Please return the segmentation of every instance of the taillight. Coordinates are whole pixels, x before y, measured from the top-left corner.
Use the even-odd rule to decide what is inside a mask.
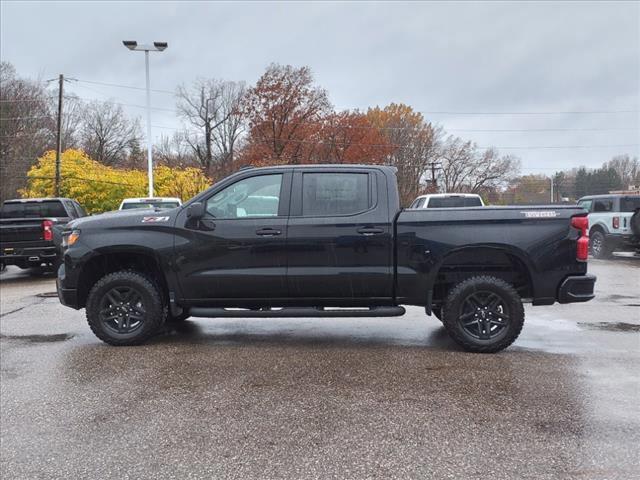
[[[577,241],[577,249],[576,256],[577,260],[585,261],[588,259],[589,245],[588,229],[589,227],[588,220],[588,216],[575,216],[571,218],[571,226],[576,229],[580,230],[580,236]]]
[[[612,220],[612,225],[613,229],[618,229],[620,225],[620,221],[619,223],[620,218],[618,216],[614,216]]]
[[[52,229],[53,225],[53,222],[49,220],[45,220],[42,222],[43,238],[46,241],[52,241],[53,239],[53,233]]]

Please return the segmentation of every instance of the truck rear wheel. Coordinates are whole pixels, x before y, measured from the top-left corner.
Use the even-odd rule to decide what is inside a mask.
[[[163,304],[159,290],[151,281],[141,274],[131,271],[120,271],[104,275],[92,288],[87,298],[86,311],[87,320],[91,329],[97,337],[109,344],[117,346],[132,345],[138,345],[144,342],[157,332],[163,322]]]
[[[455,286],[448,295],[443,307],[443,323],[452,339],[466,350],[471,352],[486,353],[493,353],[504,349],[511,345],[519,335],[522,329],[524,321],[524,309],[519,295],[511,285],[500,279],[489,276],[476,276],[463,281]]]

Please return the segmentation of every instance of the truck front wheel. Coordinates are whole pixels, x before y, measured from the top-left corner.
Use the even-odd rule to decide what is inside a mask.
[[[519,335],[522,329],[524,321],[524,309],[519,295],[511,285],[500,279],[489,276],[476,276],[463,281],[458,284],[450,291],[444,304],[443,312],[443,323],[447,331],[454,341],[468,351],[482,353],[493,353],[504,349],[511,345]]]
[[[163,321],[163,304],[160,293],[154,283],[141,274],[131,271],[120,271],[106,275],[96,282],[88,296],[86,306],[86,317],[91,329],[97,337],[109,344],[117,346],[132,345],[138,345],[144,342],[157,332]]]

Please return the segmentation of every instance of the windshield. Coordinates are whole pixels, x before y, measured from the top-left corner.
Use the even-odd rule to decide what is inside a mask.
[[[27,218],[68,217],[67,213],[61,202],[57,200],[50,201],[24,202],[8,202],[3,204],[0,210],[0,218]]]
[[[126,203],[122,206],[122,210],[129,209],[150,208],[169,209],[174,208],[179,206],[178,202],[172,201],[170,202],[154,202]]]
[[[624,197],[620,199],[620,212],[633,212],[640,207],[640,195],[638,196],[628,197]]]
[[[443,208],[466,207],[470,207],[483,206],[479,197],[470,197],[452,196],[450,197],[439,197],[431,198],[428,204],[428,208]]]

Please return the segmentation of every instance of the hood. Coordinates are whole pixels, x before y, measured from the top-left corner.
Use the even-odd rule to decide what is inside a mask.
[[[141,224],[161,223],[166,224],[171,223],[180,208],[172,209],[141,209],[119,210],[104,213],[80,218],[74,220],[67,225],[67,228],[74,229],[117,227],[138,226]]]

